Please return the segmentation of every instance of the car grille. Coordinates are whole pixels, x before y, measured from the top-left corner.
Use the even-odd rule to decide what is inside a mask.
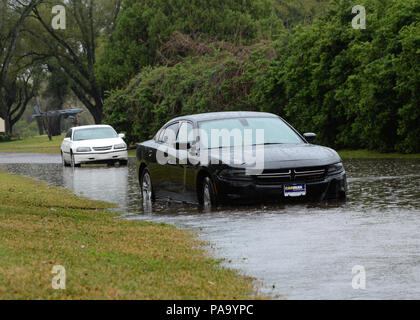
[[[112,146],[107,146],[105,147],[93,147],[93,150],[96,151],[108,151],[112,149]]]
[[[325,178],[326,172],[326,167],[307,167],[305,168],[288,169],[272,170],[266,170],[261,174],[256,176],[258,184],[268,185],[273,184],[278,184],[294,182],[312,182],[322,180]]]

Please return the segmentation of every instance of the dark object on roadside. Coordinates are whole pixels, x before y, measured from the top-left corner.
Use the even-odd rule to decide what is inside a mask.
[[[38,106],[34,106],[35,114],[31,116],[37,120],[40,135],[44,134],[44,129],[49,136],[59,136],[63,131],[62,124],[62,120],[67,118],[72,119],[74,123],[77,123],[77,115],[83,112],[83,109],[76,108],[74,109],[59,110],[43,112],[41,110]]]
[[[171,199],[179,201],[199,203],[207,207],[236,200],[242,201],[271,199],[280,200],[301,198],[318,200],[333,199],[344,199],[347,191],[346,174],[341,159],[335,150],[311,144],[316,135],[312,133],[302,135],[281,118],[273,114],[256,112],[219,112],[179,117],[170,121],[161,128],[153,139],[140,144],[137,149],[137,160],[138,176],[144,200],[151,201],[156,198]],[[263,132],[260,138],[257,132]]]

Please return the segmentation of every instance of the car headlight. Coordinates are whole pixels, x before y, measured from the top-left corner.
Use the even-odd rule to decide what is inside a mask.
[[[80,147],[75,150],[78,152],[90,152],[91,150],[91,148],[89,147]]]
[[[126,149],[127,147],[128,146],[124,143],[120,144],[114,145],[114,149],[118,150],[122,149]]]
[[[328,166],[328,173],[329,175],[333,174],[337,174],[342,172],[344,171],[344,167],[342,162],[338,162],[340,163],[333,164]]]
[[[252,179],[252,177],[251,176],[246,174],[246,170],[245,169],[241,169],[227,168],[228,169],[223,169],[219,174],[220,177],[228,179],[246,179],[244,180]]]

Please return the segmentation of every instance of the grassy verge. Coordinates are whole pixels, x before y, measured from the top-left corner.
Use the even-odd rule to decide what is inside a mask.
[[[60,147],[63,140],[64,136],[52,137],[52,141],[49,141],[48,136],[44,135],[42,136],[29,137],[23,139],[13,140],[9,142],[4,142],[0,143],[0,152],[6,152],[29,153],[39,153],[60,154]]]
[[[105,210],[110,204],[77,197],[64,189],[48,186],[41,182],[0,171],[0,299],[241,299],[248,298],[254,293],[251,279],[239,275],[234,271],[219,266],[220,261],[209,258],[200,247],[201,243],[192,234],[169,225],[134,221],[122,221],[113,214]],[[51,268],[55,265],[63,265],[66,270],[66,290],[53,290],[51,284],[53,276]]]
[[[386,159],[420,159],[420,154],[411,154],[389,153],[381,153],[373,151],[365,150],[343,150],[338,152],[340,156],[344,159],[358,158],[361,159],[381,159],[379,158]]]
[[[138,150],[135,149],[131,149],[133,150],[128,150],[128,156],[131,157],[136,157],[136,151]]]

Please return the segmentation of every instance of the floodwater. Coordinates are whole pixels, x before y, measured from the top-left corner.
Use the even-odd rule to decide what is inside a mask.
[[[197,231],[201,239],[208,241],[212,253],[219,258],[225,258],[223,265],[238,269],[244,274],[255,277],[262,293],[276,298],[295,299],[420,299],[420,160],[355,159],[345,161],[348,178],[349,192],[347,201],[318,204],[299,204],[247,206],[232,208],[224,208],[211,212],[202,212],[195,206],[158,201],[151,210],[143,211],[141,197],[136,176],[135,160],[131,159],[128,167],[86,167],[73,169],[62,167],[59,155],[0,154],[0,169],[46,181],[52,185],[64,187],[89,198],[117,203],[127,219],[136,219],[170,223],[182,228],[188,228]],[[359,268],[354,275],[351,270],[356,266],[362,266],[365,272],[365,289],[353,289],[352,277],[364,277]]]

